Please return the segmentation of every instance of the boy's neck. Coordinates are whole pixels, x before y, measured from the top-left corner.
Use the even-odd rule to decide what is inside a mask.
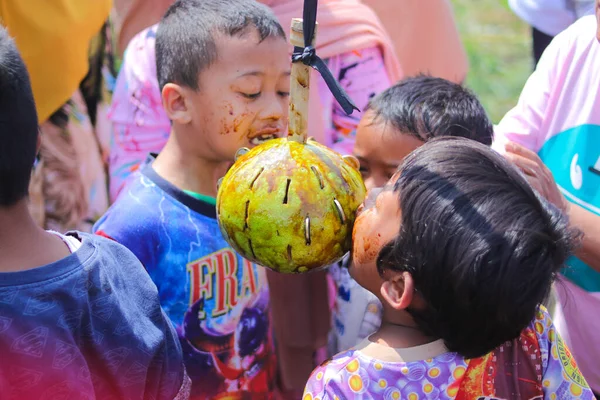
[[[55,262],[69,255],[70,251],[62,239],[55,235],[47,232],[36,224],[29,211],[27,198],[9,207],[0,207],[0,255],[0,272],[15,272],[34,268]]]
[[[225,175],[232,162],[216,162],[186,153],[177,143],[176,135],[171,134],[164,148],[157,157],[152,166],[156,173],[179,189],[213,197],[217,196],[217,183],[219,179]]]

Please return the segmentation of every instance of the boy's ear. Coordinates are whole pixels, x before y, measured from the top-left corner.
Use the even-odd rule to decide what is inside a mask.
[[[162,100],[165,111],[170,120],[179,124],[186,124],[190,123],[192,119],[186,98],[186,94],[184,88],[174,83],[167,83],[162,90]]]
[[[380,289],[382,297],[386,300],[391,307],[397,310],[402,310],[407,308],[412,303],[414,294],[414,280],[409,272],[396,273],[388,271],[386,272],[391,275],[385,279]]]

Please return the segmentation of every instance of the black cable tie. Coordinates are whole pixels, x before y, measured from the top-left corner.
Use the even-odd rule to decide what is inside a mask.
[[[354,110],[360,111],[332,74],[323,60],[316,54],[316,50],[311,44],[315,29],[317,12],[318,0],[305,0],[303,14],[303,31],[305,47],[294,47],[292,58],[292,63],[300,62],[315,69],[323,78],[329,89],[346,114],[351,115]]]

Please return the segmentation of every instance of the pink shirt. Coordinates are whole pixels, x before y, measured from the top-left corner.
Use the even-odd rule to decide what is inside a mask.
[[[165,144],[170,132],[170,122],[162,106],[161,96],[156,76],[155,43],[157,24],[136,35],[131,41],[125,53],[122,67],[117,80],[112,106],[109,115],[114,129],[109,160],[110,186],[110,197],[113,202],[128,178],[146,158],[149,152],[159,152]],[[373,47],[343,54],[327,59],[329,67],[347,92],[361,110],[365,108],[371,97],[388,88],[391,84],[384,63],[380,49]],[[351,154],[354,143],[354,133],[361,116],[359,112],[346,116],[329,91],[322,79],[318,82],[322,103],[331,108],[325,119],[325,131],[333,149],[343,154]]]
[[[555,38],[544,53],[536,69],[527,82],[516,107],[507,113],[496,129],[494,147],[501,151],[506,140],[517,142],[536,152],[552,172],[557,183],[566,198],[595,215],[600,215],[600,45],[596,39],[597,22],[593,15],[581,19]],[[600,308],[600,274],[578,259],[572,256],[563,272],[564,278],[556,288],[560,305],[554,317],[559,330],[573,351],[584,375],[594,390],[600,393],[600,318],[596,317]]]

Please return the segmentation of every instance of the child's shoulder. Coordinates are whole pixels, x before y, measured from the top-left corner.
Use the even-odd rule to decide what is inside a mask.
[[[160,188],[150,179],[141,172],[136,172],[132,179],[123,190],[117,199],[100,219],[94,225],[93,231],[107,237],[113,238],[119,242],[123,242],[125,236],[132,234],[139,238],[152,234],[160,223],[161,209],[164,214],[164,206],[163,201],[167,199],[167,206],[172,206]]]
[[[327,395],[331,395],[332,391],[336,391],[335,387],[340,386],[335,383],[341,379],[345,372],[350,373],[359,371],[360,365],[359,355],[356,350],[352,349],[336,355],[319,365],[312,373],[305,388],[304,397],[311,395],[308,398],[316,399],[317,398],[325,399]],[[337,395],[344,396],[341,392]],[[338,388],[342,391],[342,386]]]
[[[120,292],[127,296],[132,294],[131,290],[136,291],[145,290],[143,283],[149,282],[146,271],[140,261],[132,251],[125,246],[113,240],[95,234],[80,232],[73,232],[68,234],[77,238],[82,244],[81,248],[83,251],[77,251],[72,255],[76,255],[73,260],[79,268],[83,268],[88,274],[96,272],[100,280],[105,281],[102,285],[106,286],[107,282],[112,282],[114,276],[119,276],[124,279],[123,284],[114,290],[118,293]],[[128,268],[122,268],[125,264]]]
[[[82,245],[88,245],[92,247],[94,257],[90,260],[93,265],[87,269],[93,268],[96,265],[105,265],[109,268],[120,263],[124,263],[133,267],[127,269],[127,273],[140,272],[145,272],[140,262],[128,248],[113,240],[95,234],[80,232],[69,233],[82,242]],[[80,258],[79,261],[83,263],[87,261]],[[138,272],[137,266],[141,267]]]
[[[596,35],[595,35],[597,27],[597,20],[595,15],[589,15],[581,18],[568,27],[563,33],[567,35],[577,36],[581,33],[592,34],[592,40],[596,40]]]
[[[575,48],[588,49],[592,46],[596,46],[598,45],[596,36],[597,24],[596,16],[590,15],[581,18],[555,37],[550,48],[559,48],[572,57],[578,54],[571,49]]]

